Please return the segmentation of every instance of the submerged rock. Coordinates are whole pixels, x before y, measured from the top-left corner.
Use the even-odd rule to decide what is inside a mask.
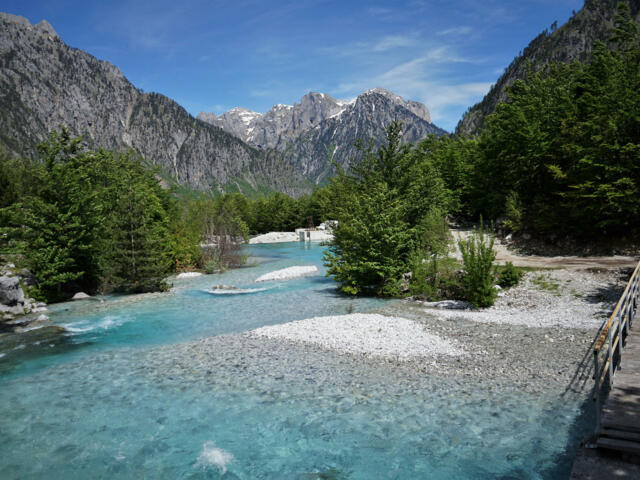
[[[16,349],[25,348],[29,345],[51,344],[60,342],[67,330],[62,327],[52,325],[30,330],[26,329],[22,332],[0,334],[0,352],[3,352]]]
[[[221,284],[222,285],[214,285],[210,288],[213,290],[239,290],[237,289],[239,288],[234,286]]]

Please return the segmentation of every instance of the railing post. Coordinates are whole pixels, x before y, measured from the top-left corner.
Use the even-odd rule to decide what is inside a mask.
[[[598,365],[598,356],[599,352],[596,348],[594,351],[594,376],[595,380],[594,393],[594,397],[596,413],[596,419],[595,436],[597,437],[599,433],[600,429],[601,416],[600,399],[600,391],[599,387],[600,383],[600,375]]]
[[[617,366],[616,370],[620,370],[622,361],[623,334],[622,330],[625,317],[626,314],[621,311],[619,315],[617,328],[616,329],[616,336],[618,340],[617,347]]]
[[[613,354],[613,334],[612,330],[615,329],[615,324],[617,316],[613,320],[611,327],[607,333],[608,337],[608,346],[607,350],[609,362],[608,366],[609,380],[609,387],[611,388],[613,384],[613,377],[614,373],[613,362],[614,359]]]

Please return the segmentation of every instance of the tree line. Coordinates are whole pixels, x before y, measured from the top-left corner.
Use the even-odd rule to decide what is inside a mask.
[[[446,215],[468,220],[483,219],[499,223],[503,231],[540,236],[568,236],[585,242],[640,233],[640,35],[626,3],[620,3],[608,46],[596,41],[591,63],[551,63],[515,82],[507,91],[508,97],[489,117],[479,137],[449,136],[427,138],[414,147],[399,145],[399,125],[389,127],[386,145],[376,152],[362,147],[362,159],[347,172],[342,172],[333,179],[329,188],[342,196],[334,206],[339,223],[326,260],[329,273],[340,283],[343,292],[397,295],[406,288],[406,273],[411,272],[409,291],[434,299],[446,297],[467,298],[477,305],[491,304],[494,284],[502,272],[511,279],[517,276],[510,267],[507,272],[491,270],[490,241],[482,242],[482,235],[459,244],[464,258],[462,267],[448,256]]]
[[[597,41],[591,63],[550,63],[509,87],[507,100],[496,108],[478,137],[430,136],[415,146],[401,144],[401,125],[390,125],[385,145],[375,151],[371,143],[359,142],[360,157],[346,170],[339,169],[326,186],[296,199],[278,192],[252,201],[241,195],[210,192],[177,192],[161,188],[156,173],[131,152],[88,151],[65,130],[53,133],[40,147],[40,161],[5,158],[0,163],[0,221],[2,249],[22,254],[40,281],[37,294],[49,300],[64,298],[73,290],[141,292],[166,288],[165,277],[175,271],[201,269],[210,272],[241,264],[244,259],[237,246],[250,235],[272,231],[287,231],[328,220],[338,220],[335,238],[325,257],[328,271],[348,294],[397,295],[406,290],[406,273],[411,272],[409,291],[432,298],[474,296],[468,278],[476,278],[477,287],[490,296],[486,266],[466,264],[467,277],[448,255],[451,242],[446,217],[499,222],[503,230],[541,235],[569,235],[586,241],[639,230],[640,220],[640,36],[626,4],[621,2],[608,47]],[[470,262],[488,263],[485,243],[460,245]]]

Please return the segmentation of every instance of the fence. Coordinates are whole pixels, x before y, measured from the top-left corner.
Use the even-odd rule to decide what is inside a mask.
[[[600,432],[601,422],[601,406],[600,402],[605,381],[608,381],[608,387],[612,387],[615,371],[621,367],[622,349],[635,315],[638,304],[638,296],[640,292],[640,261],[632,275],[614,310],[596,342],[594,349],[594,377],[595,383],[593,397],[596,403],[596,436]]]

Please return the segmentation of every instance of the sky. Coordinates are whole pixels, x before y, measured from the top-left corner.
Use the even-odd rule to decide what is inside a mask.
[[[237,106],[264,113],[277,103],[292,104],[310,91],[327,93],[338,99],[349,100],[366,90],[381,86],[406,98],[422,102],[430,109],[433,123],[451,132],[465,111],[481,99],[516,55],[537,35],[555,21],[561,24],[583,6],[583,0],[453,0],[359,1],[305,0],[283,1],[253,0],[161,0],[155,1],[111,0],[0,0],[0,11],[23,16],[36,23],[43,19],[49,21],[64,42],[114,64],[138,88],[167,95],[195,115],[201,111],[221,113]]]

